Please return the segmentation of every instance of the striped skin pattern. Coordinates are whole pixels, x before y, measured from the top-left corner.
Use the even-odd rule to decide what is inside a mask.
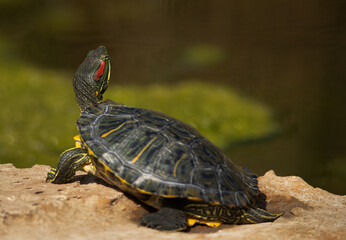
[[[254,199],[259,193],[256,175],[247,169],[235,165],[229,158],[191,126],[159,112],[143,109],[130,107],[107,100],[87,109],[82,114],[77,124],[82,140],[94,155],[91,159],[98,175],[109,183],[131,192],[136,196],[136,191],[143,193],[169,198],[178,197],[218,204],[240,207],[252,204]]]
[[[64,183],[73,179],[76,169],[85,162],[88,161],[89,157],[85,148],[76,147],[74,148],[68,149],[61,154],[59,163],[57,167],[58,168],[52,168],[48,173],[48,175],[47,180],[48,178],[50,182],[60,183]]]
[[[234,224],[241,224],[258,223],[268,221],[273,221],[283,214],[271,214],[268,212],[259,208],[255,208],[251,206],[237,207],[232,207],[225,205],[218,205],[206,203],[192,203],[184,206],[183,210],[191,217],[197,219],[201,219],[206,220],[209,222],[220,222]]]

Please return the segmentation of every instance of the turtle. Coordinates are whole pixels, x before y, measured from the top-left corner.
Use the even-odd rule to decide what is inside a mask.
[[[80,109],[81,114],[77,122],[78,135],[74,137],[75,147],[68,149],[61,154],[56,168],[52,168],[48,173],[47,182],[58,184],[68,183],[73,179],[76,170],[80,167],[111,185],[132,196],[141,202],[156,210],[145,214],[138,220],[140,225],[163,231],[186,231],[195,224],[204,224],[211,227],[217,227],[223,223],[234,224],[260,223],[274,221],[282,214],[272,214],[256,206],[255,200],[259,193],[257,176],[247,168],[236,165],[217,147],[190,125],[158,111],[151,110],[129,106],[109,100],[103,100],[103,95],[107,89],[110,78],[110,60],[105,46],[100,46],[94,50],[89,51],[86,58],[79,67],[74,77],[73,86],[76,100]]]

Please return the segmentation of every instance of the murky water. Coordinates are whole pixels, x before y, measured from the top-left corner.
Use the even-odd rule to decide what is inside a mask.
[[[150,83],[169,83],[182,82],[188,79],[196,79],[234,87],[273,108],[285,130],[283,135],[273,140],[241,147],[233,150],[230,154],[235,162],[249,167],[259,174],[273,168],[278,175],[300,175],[312,185],[324,188],[336,193],[345,194],[346,170],[346,109],[344,105],[345,77],[344,55],[345,49],[345,31],[343,18],[344,1],[324,1],[320,0],[300,1],[269,1],[253,2],[204,0],[196,1],[181,0],[119,1],[65,1],[4,1],[0,3],[1,11],[1,40],[11,42],[12,49],[17,57],[43,68],[74,71],[88,50],[102,44],[107,46],[111,56],[113,70],[111,84],[132,83],[143,85]]]

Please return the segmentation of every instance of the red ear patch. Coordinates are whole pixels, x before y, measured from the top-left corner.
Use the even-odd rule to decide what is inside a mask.
[[[103,75],[105,66],[105,61],[102,61],[99,67],[96,71],[94,75],[94,80],[97,81],[98,81],[101,76]]]

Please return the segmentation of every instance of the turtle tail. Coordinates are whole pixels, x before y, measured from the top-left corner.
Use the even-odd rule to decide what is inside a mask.
[[[237,218],[240,220],[239,223],[246,224],[258,223],[267,222],[271,222],[275,220],[280,217],[283,213],[277,214],[272,214],[267,211],[257,207],[249,206],[247,207],[241,208],[241,211],[242,213],[240,218]]]
[[[221,222],[231,224],[246,224],[267,222],[271,222],[275,220],[283,214],[272,214],[264,210],[254,206],[249,206],[239,207],[223,205],[216,205],[208,203],[191,203],[185,205],[183,210],[188,216],[192,218],[199,219],[208,220],[212,222]]]

